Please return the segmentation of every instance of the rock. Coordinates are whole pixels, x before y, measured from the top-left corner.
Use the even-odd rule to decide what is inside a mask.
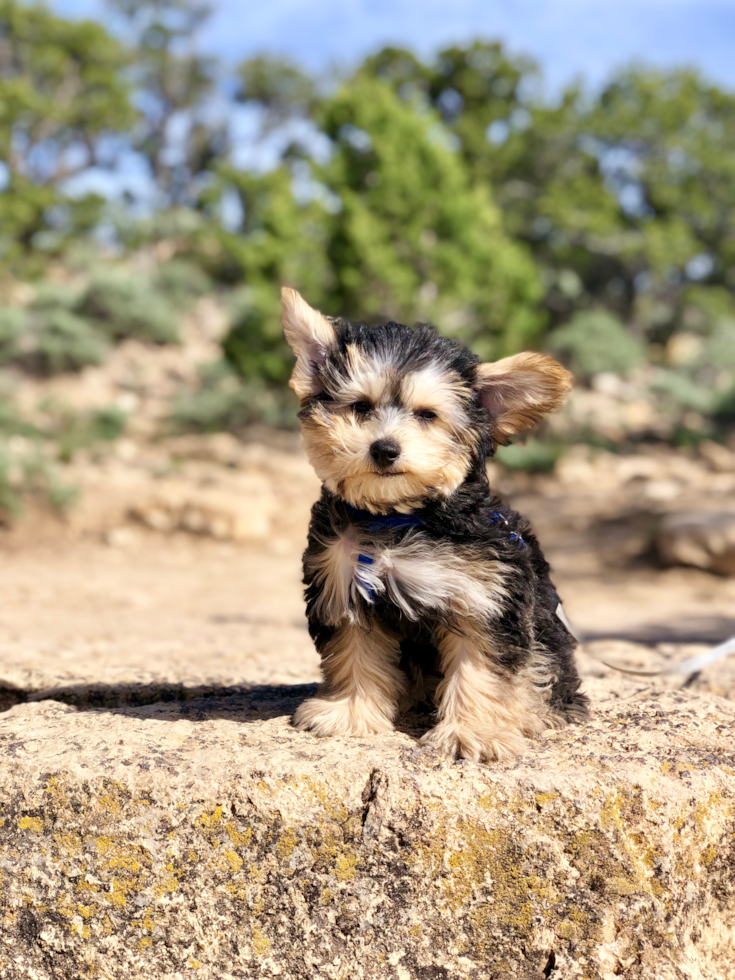
[[[735,704],[715,696],[666,691],[597,705],[591,721],[530,743],[526,757],[507,765],[453,764],[418,746],[416,737],[429,720],[416,716],[393,735],[325,740],[291,729],[288,717],[313,684],[223,692],[229,696],[139,703],[127,697],[100,709],[72,691],[35,691],[0,716],[2,915],[0,975],[15,980],[85,977],[127,978],[364,978],[368,980],[554,978],[674,980],[735,977]]]
[[[204,487],[171,481],[159,487],[157,491],[131,506],[129,515],[151,529],[163,533],[182,531],[222,540],[239,542],[266,539],[272,529],[271,516],[276,508],[269,482],[263,477],[244,473],[224,487]]]
[[[724,472],[728,473],[735,472],[735,452],[728,448],[711,440],[703,440],[698,447],[698,451],[701,456],[709,462],[713,469],[717,472]]]
[[[663,520],[657,533],[656,544],[660,558],[666,565],[690,565],[723,575],[735,575],[735,513],[702,513],[671,514]]]

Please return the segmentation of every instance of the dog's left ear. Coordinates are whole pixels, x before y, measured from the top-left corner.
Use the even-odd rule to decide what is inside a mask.
[[[481,403],[488,411],[493,422],[493,438],[496,443],[505,444],[510,436],[531,426],[546,414],[559,408],[572,385],[572,375],[551,357],[541,354],[525,352],[491,363],[481,363],[477,368],[475,385],[479,393]]]
[[[281,293],[282,303],[282,318],[285,337],[297,360],[289,383],[301,401],[316,393],[315,377],[319,366],[325,362],[327,349],[336,343],[336,336],[333,326],[316,310],[309,306],[297,291],[289,288],[283,288]]]

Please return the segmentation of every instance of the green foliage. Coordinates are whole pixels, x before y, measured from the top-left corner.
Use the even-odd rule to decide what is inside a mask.
[[[131,75],[141,109],[141,116],[132,137],[133,145],[147,163],[163,206],[195,203],[198,181],[227,150],[227,133],[224,124],[214,118],[209,103],[215,93],[218,67],[216,60],[197,53],[195,42],[198,33],[211,14],[211,4],[199,0],[107,0],[108,7],[120,20],[134,56]],[[172,145],[171,130],[176,127],[185,131],[185,138]]]
[[[294,186],[294,175],[285,165],[261,177],[222,170],[222,182],[207,203],[215,208],[225,191],[238,193],[243,217],[236,234],[220,235],[220,276],[241,277],[250,287],[224,347],[229,358],[245,377],[264,375],[275,381],[287,376],[290,359],[281,337],[276,283],[291,283],[325,312],[356,318],[433,319],[443,329],[472,344],[483,357],[521,349],[537,335],[543,323],[534,305],[541,288],[528,255],[508,239],[486,189],[472,187],[435,114],[405,104],[383,83],[360,78],[322,105],[321,126],[334,145],[330,163],[311,169],[311,196],[299,201]]]
[[[152,284],[154,289],[162,294],[177,309],[185,309],[195,300],[208,293],[212,288],[212,283],[209,277],[200,265],[185,259],[177,258],[162,265],[154,275]]]
[[[644,362],[646,354],[645,345],[632,335],[622,322],[612,315],[601,310],[577,313],[567,325],[556,330],[550,335],[549,346],[552,351],[566,356],[575,375],[586,380],[601,372],[612,372],[625,375]]]
[[[108,349],[106,341],[89,321],[73,312],[60,308],[52,308],[31,313],[29,334],[32,346],[27,363],[44,373],[54,374],[77,370],[86,366],[99,364],[103,361]]]
[[[295,116],[305,116],[317,106],[317,85],[315,80],[290,61],[267,56],[257,56],[243,62],[237,72],[240,85],[236,97],[239,101],[256,104],[265,112],[265,130],[271,130]]]
[[[114,406],[95,410],[89,413],[78,413],[60,406],[48,406],[46,414],[49,418],[46,430],[47,436],[53,439],[56,449],[57,460],[64,463],[70,462],[79,451],[91,448],[100,443],[114,442],[124,434],[128,418],[127,413]]]
[[[384,317],[405,321],[431,318],[441,327],[473,345],[483,357],[519,350],[531,341],[544,324],[533,308],[541,290],[532,263],[523,248],[507,239],[487,188],[472,186],[443,126],[434,113],[403,102],[387,84],[361,77],[339,91],[324,107],[321,122],[334,147],[331,162],[316,173],[341,203],[332,220],[327,250],[336,283],[330,295],[330,309],[348,316]]]
[[[251,381],[260,380],[284,385],[290,376],[293,357],[285,341],[280,320],[280,298],[272,288],[262,287],[256,288],[244,287],[236,296],[230,323],[230,329],[223,343],[223,350],[230,365],[244,378]]]
[[[534,473],[551,472],[564,451],[559,444],[540,441],[533,437],[529,437],[525,443],[498,447],[496,454],[497,461],[507,470]]]
[[[0,261],[13,263],[34,258],[36,253],[56,253],[75,235],[95,227],[100,215],[100,199],[90,194],[76,200],[65,191],[65,182],[93,165],[105,165],[98,139],[126,130],[134,120],[129,89],[120,72],[127,61],[122,46],[98,23],[61,19],[39,4],[27,4],[12,0],[0,0],[0,153],[0,158],[8,169],[7,183],[0,190]]]
[[[292,400],[286,397],[287,389],[283,386],[273,386],[256,377],[243,380],[227,361],[218,361],[202,368],[198,387],[193,391],[183,391],[174,406],[170,422],[173,430],[195,432],[238,431],[254,423],[263,423],[283,428],[295,428],[297,423],[296,413]]]
[[[8,307],[0,308],[0,365],[12,362],[18,355],[20,341],[26,321],[23,311],[15,308]]]
[[[7,398],[0,397],[0,523],[10,523],[20,515],[26,502],[32,500],[60,511],[66,510],[76,499],[76,490],[62,478],[54,460],[54,428],[30,422],[19,413]]]
[[[107,269],[99,271],[91,281],[76,307],[78,313],[94,321],[102,335],[114,341],[130,338],[161,344],[177,343],[179,338],[178,319],[169,302],[156,290],[145,276],[136,276],[129,270]]]

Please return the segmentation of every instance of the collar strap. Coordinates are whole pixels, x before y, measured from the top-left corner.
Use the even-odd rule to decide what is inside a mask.
[[[364,523],[369,533],[378,533],[384,530],[425,526],[425,521],[413,514],[401,514],[375,515],[366,510],[357,509],[347,504],[347,510],[351,521],[357,523]],[[509,521],[499,512],[495,511],[490,513],[490,523],[509,526]],[[509,534],[509,540],[515,543],[518,548],[522,548],[525,544],[523,537],[512,530]]]
[[[424,520],[412,514],[400,514],[378,515],[373,514],[368,511],[355,508],[347,504],[347,510],[351,521],[357,523],[365,523],[368,531],[374,534],[383,530],[424,526]]]

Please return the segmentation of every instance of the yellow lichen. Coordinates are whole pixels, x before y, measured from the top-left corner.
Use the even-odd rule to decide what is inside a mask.
[[[330,818],[340,823],[345,823],[349,816],[349,812],[340,799],[336,799],[330,795],[326,786],[322,783],[315,780],[308,776],[304,775],[300,780],[301,784],[307,791],[313,802],[319,804],[324,810]]]
[[[294,830],[289,828],[282,833],[278,841],[276,848],[277,855],[281,861],[288,861],[290,858],[298,841],[298,838]]]
[[[243,859],[233,850],[231,850],[224,853],[229,863],[233,873],[239,871],[243,864]]]
[[[222,805],[216,807],[212,814],[204,813],[194,820],[194,824],[200,829],[206,831],[212,831],[219,828],[222,824],[223,820],[222,811]]]
[[[251,841],[253,833],[251,828],[246,828],[245,832],[240,832],[232,822],[228,822],[226,825],[226,830],[231,841],[235,847],[247,847]]]
[[[164,895],[173,893],[179,886],[179,877],[171,862],[166,867],[166,872],[163,876],[153,887],[153,894],[158,898],[164,897]]]
[[[43,830],[43,822],[41,818],[27,816],[21,818],[18,822],[18,828],[22,830],[28,830],[32,832],[39,833]]]
[[[335,873],[339,880],[345,882],[353,879],[356,875],[356,871],[358,860],[357,855],[348,851],[344,853],[337,858],[335,865]]]
[[[265,955],[270,950],[270,944],[268,939],[257,925],[253,924],[252,929],[252,946],[255,953],[259,956]]]

